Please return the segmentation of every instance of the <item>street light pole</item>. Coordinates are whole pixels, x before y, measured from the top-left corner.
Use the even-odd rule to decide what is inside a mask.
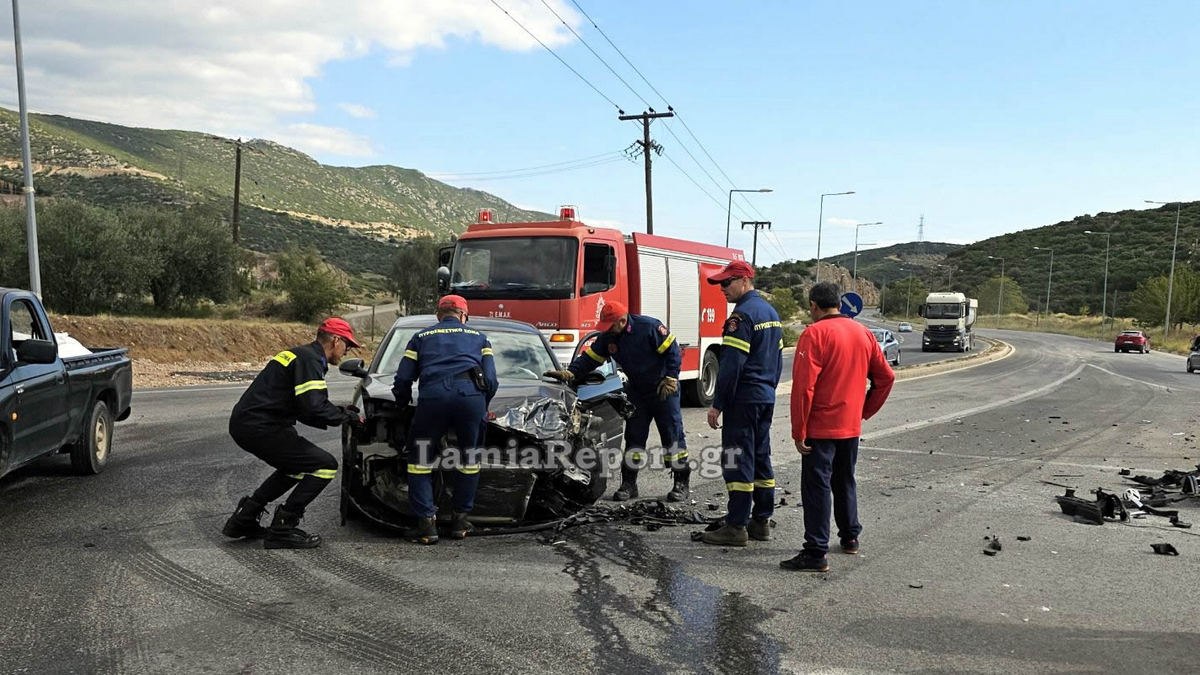
[[[939,264],[935,266],[941,268],[946,268],[948,276],[947,279],[947,287],[949,291],[952,287],[952,275],[955,267],[948,265]]]
[[[1177,216],[1175,224],[1174,240],[1172,248],[1172,252],[1165,317],[1164,324],[1164,341],[1169,331],[1171,307],[1173,291],[1173,284],[1179,228],[1181,206],[1182,202],[1176,202],[1177,208]],[[1164,205],[1168,205],[1172,202],[1160,202],[1148,200],[1144,200],[1146,203]]]
[[[730,239],[730,218],[732,198],[733,193],[738,192],[753,192],[768,193],[774,191],[770,188],[760,188],[758,189],[733,189],[729,190],[727,205],[727,225],[726,232],[725,247],[728,248]]]
[[[828,193],[824,193],[820,195],[820,203],[818,225],[818,233],[817,246],[816,265],[815,280],[818,284],[820,280],[820,271],[821,255],[820,251],[823,220],[823,201],[826,196],[834,196],[855,194],[855,191],[844,191],[846,192]]]
[[[1084,234],[1096,234],[1106,236],[1106,248],[1103,289],[1102,294],[1102,314],[1101,329],[1104,325],[1107,317],[1107,284],[1111,236],[1111,232],[1101,232],[1086,230]]]
[[[999,324],[999,318],[1001,311],[1002,305],[1004,278],[1004,267],[1005,259],[1004,257],[988,256],[989,259],[997,259],[1001,261],[1001,273],[997,303],[997,327]]]
[[[1049,251],[1050,254],[1047,287],[1046,305],[1045,306],[1047,316],[1049,317],[1050,311],[1050,298],[1053,263],[1053,249],[1051,248],[1034,246],[1033,249],[1045,251]]]
[[[859,223],[855,225],[855,250],[853,265],[852,279],[854,282],[855,289],[857,292],[857,286],[856,282],[857,278],[858,242],[859,238],[859,229],[864,226],[882,225],[882,221],[878,221],[871,223]]]
[[[910,311],[911,293],[912,289],[911,284],[913,278],[914,270],[910,268],[908,268],[909,274],[906,286],[906,322],[910,317]],[[902,267],[899,271],[904,271]]]

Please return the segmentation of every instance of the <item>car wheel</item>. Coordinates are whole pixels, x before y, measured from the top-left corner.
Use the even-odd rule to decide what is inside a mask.
[[[895,358],[893,362],[893,367],[899,367],[901,363],[901,351],[897,350]]]
[[[1116,353],[1120,352],[1120,349],[1116,347],[1114,347],[1114,353]]]
[[[7,471],[10,460],[10,446],[7,438],[1,430],[0,432],[0,476],[3,476]]]
[[[1143,354],[1147,354],[1151,351],[1150,350],[1148,346],[1144,346],[1146,347],[1143,347],[1142,352]]]
[[[688,403],[702,407],[710,407],[715,396],[716,383],[718,371],[718,359],[714,350],[709,350],[704,353],[701,363],[699,376],[692,382],[690,387],[686,390]]]
[[[93,475],[100,473],[108,462],[111,448],[113,425],[112,415],[106,403],[98,399],[93,404],[84,426],[82,438],[70,447],[71,464],[74,470],[80,474]]]
[[[1194,373],[1194,367],[1189,363],[1186,368],[1188,374],[1193,373]],[[3,466],[4,465],[0,464],[0,473],[2,473],[2,470]]]

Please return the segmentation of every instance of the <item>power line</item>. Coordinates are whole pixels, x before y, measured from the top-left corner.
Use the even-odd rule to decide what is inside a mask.
[[[608,102],[622,114],[624,113],[617,104],[571,66],[520,22],[514,17],[495,0],[491,0],[492,4],[499,9],[564,66],[567,68],[594,91]]]
[[[629,157],[621,155],[576,165],[507,175],[476,177],[469,177],[470,182],[486,182],[498,180],[520,179],[539,176],[591,168],[624,161],[630,161]],[[460,180],[453,176],[436,178],[436,180]]]
[[[580,158],[558,162],[521,168],[513,169],[473,172],[447,172],[426,174],[430,177],[441,178],[450,178],[512,174],[564,166],[594,161],[602,158],[619,157],[623,155],[623,151],[611,151]]]
[[[609,71],[615,77],[623,84],[648,107],[652,105],[643,97],[611,67],[606,60],[599,55],[584,38],[557,13],[546,0],[542,0],[542,4],[597,58]]]

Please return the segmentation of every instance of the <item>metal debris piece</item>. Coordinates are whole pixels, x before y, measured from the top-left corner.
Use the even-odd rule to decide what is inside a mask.
[[[915,589],[919,589],[923,588],[923,583],[917,582],[910,582],[908,587]]]
[[[1024,535],[1020,535],[1018,536],[1017,537],[1018,541],[1031,541],[1031,537],[1029,536]]]
[[[1076,496],[1074,489],[1067,489],[1065,495],[1059,496],[1055,498],[1064,514],[1075,517],[1083,521],[1095,524],[1103,524],[1106,518],[1118,519],[1122,521],[1129,521],[1129,513],[1120,497],[1106,492],[1101,489],[1095,490],[1096,498],[1093,502]]]

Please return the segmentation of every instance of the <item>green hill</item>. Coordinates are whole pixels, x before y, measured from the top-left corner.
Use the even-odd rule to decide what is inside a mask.
[[[301,152],[269,141],[256,139],[243,143],[240,226],[243,246],[265,252],[280,250],[290,242],[315,245],[331,262],[353,273],[386,273],[396,242],[424,233],[446,239],[474,220],[480,208],[492,208],[498,220],[543,220],[552,215],[519,209],[497,197],[481,191],[454,187],[426,177],[416,170],[384,165],[355,168],[323,165]],[[39,196],[67,196],[103,206],[137,203],[182,204],[213,202],[232,210],[235,149],[231,141],[199,132],[136,128],[53,115],[30,115],[31,147]],[[22,183],[17,113],[0,108],[0,179],[16,186]]]

